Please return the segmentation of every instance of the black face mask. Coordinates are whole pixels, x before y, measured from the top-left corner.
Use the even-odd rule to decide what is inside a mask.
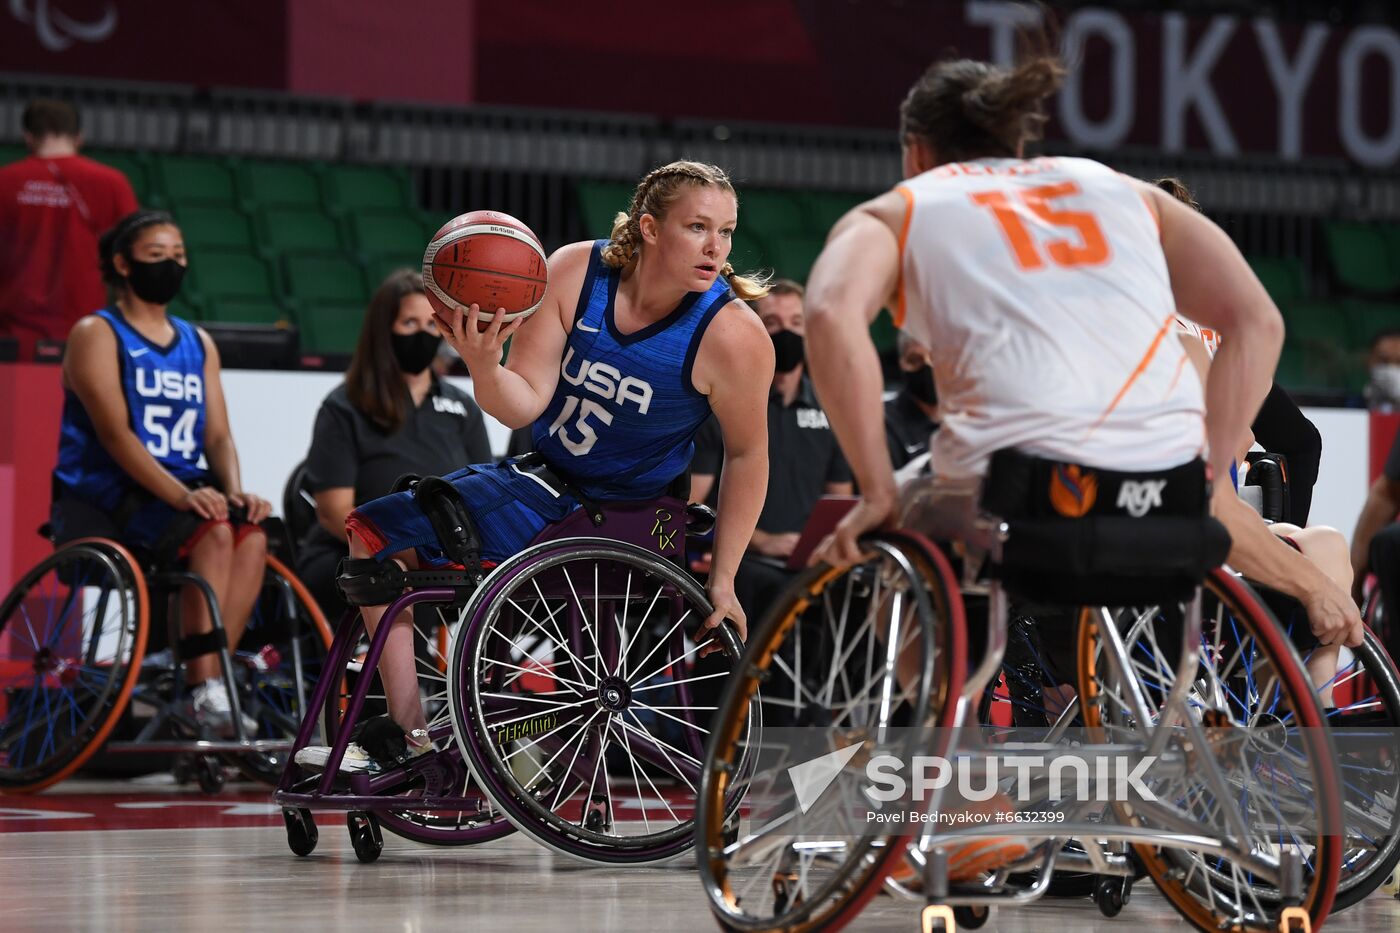
[[[803,362],[804,354],[804,340],[803,336],[792,331],[784,329],[770,335],[774,345],[775,353],[775,369],[777,373],[787,373],[793,371]]]
[[[432,362],[442,341],[441,336],[425,331],[419,331],[412,334],[391,334],[392,349],[400,371],[409,374],[418,374],[427,368]]]
[[[132,292],[143,301],[159,305],[167,305],[178,293],[187,268],[172,258],[152,262],[129,260],[130,270],[127,277],[128,284]]]
[[[902,371],[905,388],[915,399],[928,405],[937,405],[938,398],[933,369],[930,365],[925,364],[918,369],[911,371]]]

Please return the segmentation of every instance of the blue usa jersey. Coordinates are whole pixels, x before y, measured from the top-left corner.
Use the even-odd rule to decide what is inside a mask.
[[[205,349],[195,326],[173,315],[169,319],[176,336],[164,348],[148,340],[129,325],[119,311],[109,307],[96,313],[111,326],[117,338],[122,390],[129,414],[130,426],[150,454],[183,483],[208,478],[205,450]],[[103,447],[87,411],[73,390],[66,388],[55,480],[63,492],[105,509],[115,509],[134,484]]]
[[[558,385],[545,413],[532,425],[535,448],[553,468],[575,483],[585,495],[602,499],[642,499],[654,497],[687,468],[694,451],[693,437],[710,412],[708,400],[692,386],[692,369],[701,339],[714,316],[736,298],[722,275],[706,292],[690,292],[668,316],[636,332],[624,335],[617,330],[614,309],[620,271],[604,264],[600,255],[607,241],[595,242],[571,332],[566,343]]]

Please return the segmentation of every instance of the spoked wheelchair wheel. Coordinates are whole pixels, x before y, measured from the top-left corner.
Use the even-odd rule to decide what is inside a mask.
[[[1226,841],[1264,859],[1296,858],[1303,870],[1299,905],[1317,929],[1332,908],[1343,848],[1341,793],[1334,746],[1315,692],[1294,646],[1253,590],[1226,570],[1216,569],[1206,578],[1201,644],[1186,684],[1181,684],[1177,665],[1182,639],[1184,606],[1123,610],[1112,622],[1122,635],[1133,677],[1120,677],[1106,661],[1100,610],[1084,610],[1079,636],[1081,704],[1090,733],[1113,742],[1141,742],[1154,728],[1169,694],[1183,687],[1189,716],[1206,728],[1208,748],[1193,747],[1187,754],[1197,756],[1190,770],[1150,785],[1158,800],[1179,808],[1202,836]],[[1153,882],[1184,917],[1201,931],[1279,929],[1279,885],[1222,854],[1140,843],[1134,847]],[[1139,810],[1115,803],[1119,818],[1137,826],[1146,825]],[[1213,767],[1222,776],[1222,786],[1213,786],[1204,776]]]
[[[711,909],[723,929],[750,931],[837,930],[858,913],[902,857],[914,833],[901,825],[870,823],[851,809],[869,810],[869,802],[858,797],[865,765],[873,755],[946,754],[965,673],[962,602],[946,559],[920,538],[888,532],[864,540],[871,559],[846,569],[812,568],[796,580],[752,633],[737,675],[728,684],[706,753],[696,831],[699,868]],[[788,767],[802,764],[788,751],[800,744],[843,756],[841,769],[816,799],[799,800]],[[786,728],[755,730],[749,725],[761,684],[765,694],[763,711],[785,718]],[[727,816],[726,803],[736,790],[747,794],[748,803],[736,832]],[[745,759],[754,763],[751,777],[739,766]]]
[[[244,636],[233,657],[243,713],[255,719],[257,728],[251,739],[292,741],[296,735],[321,672],[333,634],[314,598],[290,569],[274,556],[269,555],[262,591],[254,605]],[[230,754],[229,761],[249,778],[275,786],[288,760],[285,750]]]
[[[1353,906],[1388,881],[1400,860],[1400,731],[1400,676],[1375,634],[1368,630],[1362,646],[1342,650],[1326,661],[1327,651],[1313,646],[1300,652],[1312,679],[1338,752],[1338,764],[1343,791],[1343,820],[1347,837],[1333,910]],[[1302,613],[1281,613],[1283,627],[1295,644],[1311,641]]]
[[[130,553],[114,542],[86,538],[55,551],[26,574],[0,604],[0,789],[7,793],[32,793],[56,783],[75,772],[98,750],[123,712],[139,673],[147,636],[148,601],[143,577]]]
[[[696,700],[707,686],[728,676],[742,646],[728,625],[702,635],[699,630],[712,609],[699,585],[676,566],[643,549],[615,541],[575,537],[534,546],[496,569],[465,609],[465,627],[454,642],[449,677],[454,729],[477,779],[517,827],[554,850],[590,862],[643,864],[673,858],[694,844],[693,815],[705,740],[714,706]],[[701,659],[701,647],[717,643],[720,653]]]

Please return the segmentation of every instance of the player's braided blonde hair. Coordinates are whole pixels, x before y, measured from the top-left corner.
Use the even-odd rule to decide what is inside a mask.
[[[602,251],[602,260],[613,268],[624,268],[636,261],[643,243],[639,222],[642,215],[649,214],[660,219],[679,196],[684,187],[713,185],[738,195],[724,170],[714,165],[681,160],[651,170],[638,184],[628,211],[616,214],[609,244]],[[768,294],[767,276],[759,274],[739,275],[727,261],[721,270],[736,295],[747,302]]]

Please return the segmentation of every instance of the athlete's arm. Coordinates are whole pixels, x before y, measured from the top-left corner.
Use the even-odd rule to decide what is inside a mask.
[[[342,542],[349,541],[345,526],[346,519],[354,507],[354,489],[350,487],[332,487],[314,493],[316,519],[322,528]]]
[[[1375,481],[1369,491],[1353,532],[1351,547],[1351,561],[1354,573],[1353,595],[1359,599],[1363,581],[1370,568],[1370,546],[1376,534],[1394,520],[1400,508],[1400,481],[1392,480],[1383,473]]]
[[[110,326],[96,315],[83,318],[72,329],[66,346],[63,363],[64,381],[74,392],[86,411],[102,446],[131,480],[165,503],[180,510],[192,510],[206,519],[223,517],[226,508],[223,497],[212,490],[193,493],[150,454],[132,429],[121,381],[119,354],[121,350]]]
[[[205,349],[204,383],[205,401],[205,454],[211,472],[231,504],[247,508],[247,521],[258,524],[270,514],[271,506],[267,500],[243,490],[239,462],[229,422],[221,381],[221,362],[217,347],[211,337],[201,328],[198,332]]]
[[[883,384],[881,366],[868,328],[896,288],[900,271],[899,244],[886,215],[894,211],[902,220],[903,198],[893,192],[850,212],[835,226],[809,277],[805,314],[809,369],[815,388],[863,497],[815,553],[812,559],[843,566],[860,560],[856,539],[861,534],[885,524],[893,515],[898,496],[885,431],[882,400]]]
[[[1193,321],[1227,335],[1213,360],[1206,383],[1206,427],[1213,473],[1217,480],[1227,474],[1239,439],[1244,437],[1270,388],[1285,333],[1279,312],[1230,238],[1207,218],[1153,186],[1134,181],[1159,219],[1162,245],[1177,307],[1187,310]]]
[[[707,395],[722,434],[724,458],[720,473],[713,563],[707,588],[714,610],[703,626],[711,629],[728,617],[743,639],[747,633],[747,619],[734,593],[734,577],[754,531],[765,500],[769,470],[767,419],[768,395],[774,372],[774,352],[772,343],[757,315],[741,302],[733,302],[715,316],[701,340],[692,373],[694,388]]]
[[[474,305],[468,314],[454,310],[449,318],[438,317],[446,338],[461,355],[471,374],[475,399],[482,409],[513,430],[532,423],[545,411],[555,389],[576,302],[586,274],[593,244],[584,241],[559,248],[549,259],[549,286],[544,300],[535,314],[504,324],[499,314],[482,333],[477,326],[479,309]],[[507,365],[501,365],[505,341],[514,337]]]

